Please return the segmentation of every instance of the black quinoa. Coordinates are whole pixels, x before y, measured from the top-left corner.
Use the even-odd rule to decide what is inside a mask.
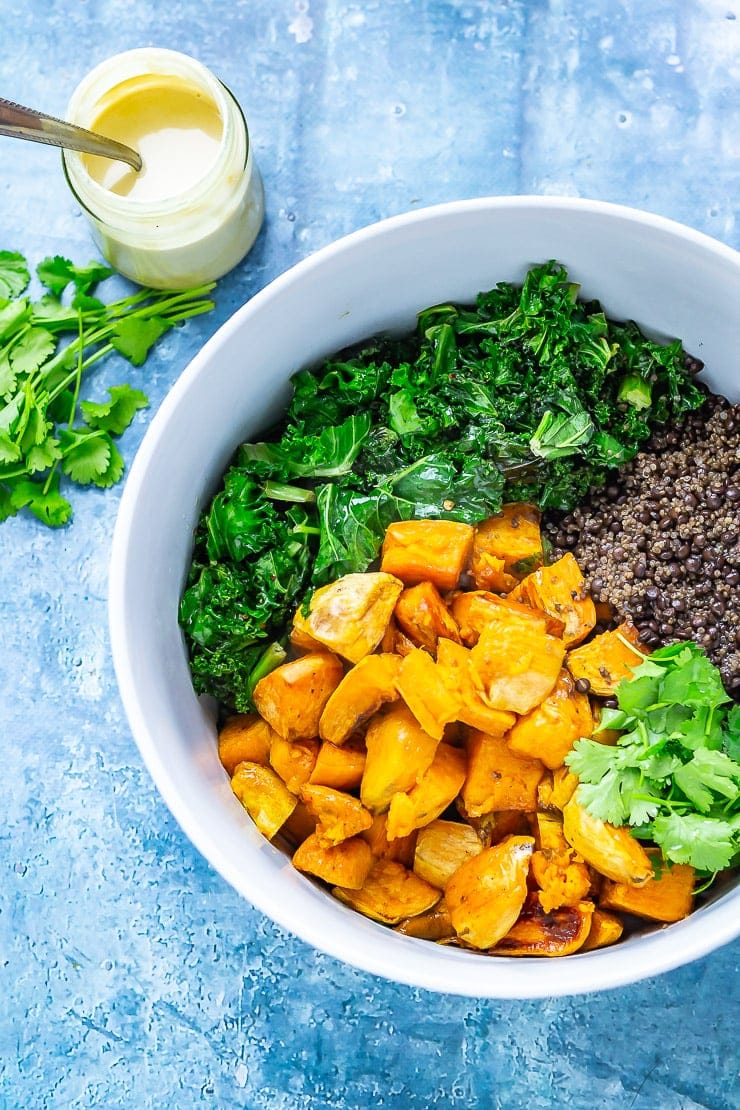
[[[592,491],[587,501],[568,514],[546,519],[545,529],[556,556],[570,549],[578,561],[595,600],[610,603],[618,619],[630,618],[648,648],[688,639],[700,645],[719,669],[728,692],[740,702],[740,407],[717,395],[710,395],[703,406],[673,426],[657,431],[633,461],[622,468],[603,489]]]

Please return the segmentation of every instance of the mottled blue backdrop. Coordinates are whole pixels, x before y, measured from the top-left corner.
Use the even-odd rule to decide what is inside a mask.
[[[674,973],[617,992],[545,1002],[479,1002],[413,991],[353,970],[312,951],[253,910],[196,854],[163,804],[144,769],[122,713],[111,664],[106,623],[107,561],[120,490],[76,492],[73,526],[54,533],[23,517],[0,525],[0,992],[0,1104],[3,1108],[244,1107],[265,1110],[437,1107],[663,1110],[740,1107],[737,1079],[737,943]],[[102,58],[134,46],[156,44],[196,54],[230,86],[246,110],[267,196],[267,223],[249,259],[219,284],[217,311],[169,335],[140,371],[110,360],[94,374],[90,394],[125,379],[148,392],[152,403],[122,442],[129,462],[159,402],[195,351],[244,300],[296,261],[347,231],[418,205],[491,193],[551,193],[587,196],[643,206],[740,246],[740,8],[734,0],[171,0],[165,5],[140,0],[0,0],[0,95],[61,115],[76,82]],[[0,249],[22,250],[33,263],[54,252],[85,262],[95,254],[84,222],[64,186],[56,151],[0,137]]]

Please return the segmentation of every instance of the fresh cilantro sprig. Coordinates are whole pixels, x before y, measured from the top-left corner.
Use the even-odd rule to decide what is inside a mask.
[[[720,672],[694,643],[679,643],[659,649],[634,668],[632,678],[622,681],[616,691],[618,709],[604,709],[596,732],[615,729],[622,733],[615,747],[580,738],[565,761],[579,779],[578,801],[593,815],[616,826],[632,825],[636,836],[656,843],[667,861],[690,864],[700,871],[713,874],[739,861],[740,846],[740,706],[729,707],[731,701],[722,684]]]
[[[72,505],[61,490],[62,480],[105,488],[121,480],[125,464],[115,441],[130,424],[136,412],[148,404],[146,395],[127,384],[111,387],[104,401],[80,400],[83,376],[99,361],[115,350],[136,367],[144,362],[153,344],[177,323],[211,310],[213,282],[178,293],[144,288],[129,296],[106,304],[93,293],[98,284],[114,272],[97,261],[81,268],[61,256],[46,258],[35,269],[46,294],[34,302],[26,293],[31,277],[26,259],[18,252],[0,251],[0,522],[26,508],[45,524],[55,528],[70,520]]]

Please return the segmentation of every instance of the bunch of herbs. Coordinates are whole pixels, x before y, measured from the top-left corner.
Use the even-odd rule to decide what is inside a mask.
[[[213,284],[175,293],[145,288],[108,304],[93,293],[97,284],[113,274],[112,269],[95,262],[81,268],[61,256],[44,259],[35,270],[46,293],[34,302],[26,293],[31,278],[26,259],[18,252],[4,251],[0,253],[0,522],[26,508],[45,525],[59,527],[71,519],[72,509],[61,480],[104,488],[119,482],[125,466],[115,441],[129,425],[137,411],[148,404],[145,394],[127,384],[111,387],[104,401],[81,400],[82,377],[100,360],[115,351],[137,367],[143,363],[152,345],[177,323],[213,309],[209,297]]]

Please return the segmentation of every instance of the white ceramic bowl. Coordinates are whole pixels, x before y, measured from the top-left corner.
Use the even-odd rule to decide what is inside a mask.
[[[562,959],[493,958],[396,935],[346,908],[293,869],[285,855],[261,837],[234,796],[218,760],[211,707],[193,694],[177,613],[197,518],[238,443],[258,435],[285,406],[292,373],[376,332],[412,330],[416,312],[439,301],[468,301],[500,280],[521,280],[530,265],[553,257],[564,263],[586,297],[600,298],[609,316],[634,319],[655,335],[682,338],[688,351],[706,362],[708,382],[737,401],[740,391],[737,356],[740,254],[699,233],[659,217],[613,205],[567,198],[497,197],[446,204],[382,221],[324,248],[285,273],[234,314],[186,368],[155,416],[127,479],[115,532],[110,573],[110,622],[114,662],[124,704],[136,742],[165,801],[193,843],[230,884],[267,915],[315,947],[367,971],[418,987],[479,997],[518,998],[557,996],[619,986],[682,965],[733,939],[740,930],[740,888],[723,892],[685,921],[632,938],[615,947]]]

